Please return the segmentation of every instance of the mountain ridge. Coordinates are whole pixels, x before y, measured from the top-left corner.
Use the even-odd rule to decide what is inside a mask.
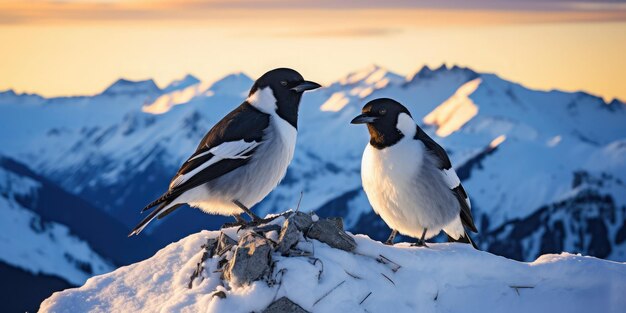
[[[467,172],[465,185],[475,206],[475,216],[486,233],[515,218],[524,218],[572,191],[571,181],[575,171],[586,170],[593,175],[622,170],[624,153],[616,142],[624,139],[625,128],[620,121],[625,115],[619,101],[607,102],[590,94],[534,90],[491,74],[479,73],[469,68],[444,65],[434,69],[425,66],[405,78],[376,65],[357,70],[318,90],[307,94],[301,103],[298,145],[294,159],[282,184],[254,209],[261,214],[271,213],[279,207],[292,207],[297,203],[300,193],[304,192],[302,206],[310,210],[322,209],[326,203],[345,202],[343,216],[349,228],[364,232],[368,224],[378,225],[371,230],[377,234],[385,232],[385,225],[375,221],[360,185],[360,158],[368,134],[362,129],[350,126],[349,120],[359,112],[365,102],[378,97],[392,97],[405,104],[422,127],[446,148],[458,170]],[[31,108],[28,115],[35,119],[42,114],[42,125],[26,127],[12,120],[6,120],[6,125],[19,134],[19,148],[14,141],[1,142],[11,157],[28,161],[38,173],[99,207],[129,227],[136,222],[137,214],[132,208],[139,208],[166,189],[169,179],[209,128],[230,110],[244,100],[252,82],[251,78],[241,72],[210,83],[201,82],[154,97],[160,106],[156,113],[147,112],[146,94],[108,98],[97,97],[50,99],[44,116],[40,107]],[[169,242],[207,227],[216,227],[227,219],[200,214],[197,210],[184,209],[147,229],[146,233],[163,234]],[[505,141],[496,150],[462,169],[463,165],[479,156],[497,137]],[[16,102],[0,106],[7,114],[25,114]],[[522,259],[532,258],[531,251],[525,251]],[[510,160],[515,160],[518,166],[510,167]],[[600,162],[603,157],[612,162]],[[622,245],[611,240],[610,245]]]

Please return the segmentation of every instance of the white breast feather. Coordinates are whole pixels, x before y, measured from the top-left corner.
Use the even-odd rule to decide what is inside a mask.
[[[232,199],[237,199],[246,206],[251,207],[260,201],[271,192],[284,176],[293,157],[297,138],[297,129],[279,116],[277,112],[277,101],[269,87],[258,90],[247,99],[248,103],[263,112],[270,115],[270,125],[265,131],[263,143],[254,143],[258,148],[247,165],[236,172],[231,172],[212,182],[222,187],[229,184],[233,186],[216,193],[210,188],[195,188],[182,194],[180,201],[200,208],[207,213],[231,215],[241,213],[240,209],[232,203]],[[240,146],[220,146],[214,152],[222,158],[228,156],[235,158],[242,158],[245,153],[256,147],[240,142]],[[234,181],[232,175],[238,175]],[[246,188],[239,188],[244,184]]]
[[[417,127],[409,115],[401,113],[398,118],[397,129],[403,133],[404,137],[393,145],[382,149],[378,149],[369,144],[364,151],[361,170],[364,190],[375,212],[392,228],[403,234],[418,238],[422,235],[424,228],[428,229],[425,238],[427,239],[437,234],[445,226],[453,220],[458,217],[458,211],[450,210],[433,210],[433,207],[445,201],[455,202],[453,194],[433,194],[423,187],[424,179],[439,173],[445,174],[434,167],[435,163],[431,156],[426,153],[426,148],[422,142],[414,139]],[[444,177],[440,183],[442,191],[459,179],[454,171],[449,171],[449,177]]]

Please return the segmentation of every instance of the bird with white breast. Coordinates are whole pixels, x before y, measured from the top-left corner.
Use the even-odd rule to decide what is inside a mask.
[[[477,232],[470,209],[471,205],[468,196],[452,166],[446,151],[423,131],[415,122],[406,107],[392,99],[383,98],[370,101],[362,108],[362,114],[352,120],[351,124],[366,124],[370,135],[370,140],[363,154],[361,172],[363,187],[368,199],[374,210],[393,231],[386,243],[392,244],[397,232],[418,239],[417,245],[426,246],[425,240],[434,237],[442,230],[448,235],[448,240],[466,243],[476,246],[465,230]]]
[[[141,212],[157,207],[130,232],[129,236],[138,234],[155,218],[163,218],[184,204],[198,208],[207,213],[234,216],[237,221],[231,225],[244,225],[249,224],[241,217],[244,212],[252,218],[252,224],[258,224],[264,221],[249,209],[266,197],[278,184],[285,174],[294,154],[298,124],[298,112],[302,94],[306,91],[320,88],[319,84],[305,80],[297,71],[286,68],[279,68],[266,73],[255,81],[246,100],[217,123],[204,137],[193,154],[186,160],[171,181],[169,188],[161,197],[147,205]]]

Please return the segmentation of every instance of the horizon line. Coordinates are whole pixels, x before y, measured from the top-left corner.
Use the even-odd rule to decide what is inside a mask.
[[[436,72],[442,69],[449,71],[457,68],[463,70],[469,70],[480,75],[492,75],[511,83],[519,85],[529,90],[535,91],[573,93],[582,93],[602,99],[607,104],[616,101],[626,105],[626,101],[616,96],[612,97],[608,97],[584,90],[585,89],[568,90],[557,87],[549,88],[538,88],[530,87],[513,79],[505,78],[494,72],[490,71],[479,71],[475,70],[469,66],[464,66],[454,63],[444,62],[440,65],[435,67],[424,64],[416,70],[406,75],[392,70],[375,62],[373,62],[353,70],[323,85],[323,87],[327,87],[334,83],[338,83],[343,77],[366,70],[370,68],[382,69],[389,73],[404,77],[405,82],[409,82],[414,77],[423,70],[426,69]],[[101,95],[108,89],[119,81],[124,80],[133,83],[138,83],[152,81],[157,87],[161,91],[165,90],[168,86],[175,82],[191,76],[199,80],[196,84],[207,83],[211,86],[231,75],[243,75],[253,81],[255,80],[254,76],[250,75],[243,70],[235,70],[212,80],[204,80],[195,75],[190,72],[185,73],[179,78],[173,79],[166,83],[157,83],[156,79],[152,77],[142,78],[131,78],[123,75],[113,79],[111,83],[105,86],[101,91],[93,93],[84,93],[49,95],[34,91],[16,91],[16,89],[11,87],[4,90],[0,90],[0,94],[12,92],[17,96],[37,96],[46,99],[85,97],[91,97]]]

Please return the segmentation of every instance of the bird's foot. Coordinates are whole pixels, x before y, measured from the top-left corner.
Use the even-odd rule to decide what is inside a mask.
[[[247,221],[243,218],[241,214],[235,214],[237,215],[233,215],[233,217],[235,220],[235,222],[232,222],[223,224],[221,228],[229,228],[233,227],[240,226],[247,224]]]
[[[260,225],[266,224],[281,216],[282,215],[277,215],[272,217],[266,218],[256,218],[249,222],[247,222],[239,227],[238,232],[244,229],[255,227],[259,226]]]
[[[384,242],[384,245],[392,245],[390,246],[394,245],[393,241],[388,240]]]
[[[240,226],[238,227],[244,226],[248,224],[248,222],[244,220],[240,221],[237,221],[224,223],[221,227],[221,229],[235,227]]]
[[[252,226],[257,226],[261,224],[265,224],[270,222],[281,216],[282,215],[276,215],[271,217],[265,218],[259,218],[254,220],[249,223],[252,224],[254,225]]]
[[[418,241],[410,245],[413,246],[418,247],[422,247],[429,248],[429,246],[427,245],[425,240],[419,240],[418,238]]]

